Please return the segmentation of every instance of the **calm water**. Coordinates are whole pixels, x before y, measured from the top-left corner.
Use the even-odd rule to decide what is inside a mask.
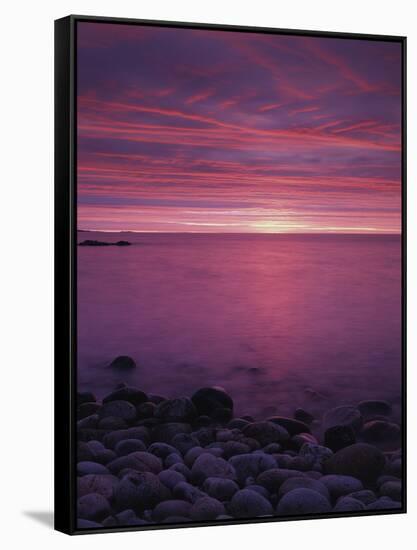
[[[169,396],[188,395],[202,385],[222,385],[234,398],[238,412],[260,416],[278,411],[287,414],[300,404],[317,411],[335,404],[355,402],[363,398],[388,398],[398,405],[400,397],[401,323],[400,238],[391,236],[317,235],[309,236],[279,235],[111,234],[79,233],[79,240],[94,238],[107,241],[125,239],[135,243],[130,247],[78,248],[78,378],[80,388],[94,389],[100,397],[122,379],[107,366],[116,355],[131,355],[139,366],[133,373],[122,375],[124,380],[150,392]]]

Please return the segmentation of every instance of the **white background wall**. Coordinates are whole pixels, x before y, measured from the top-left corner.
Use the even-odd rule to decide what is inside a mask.
[[[4,548],[87,548],[98,544],[103,549],[119,546],[167,547],[171,550],[197,547],[201,550],[217,548],[290,548],[317,547],[321,550],[375,547],[379,549],[412,548],[417,518],[417,387],[416,360],[417,294],[416,213],[416,177],[417,19],[412,0],[352,0],[341,2],[333,0],[255,0],[155,0],[143,2],[136,0],[49,0],[29,1],[9,0],[2,5],[0,36],[1,43],[0,88],[1,189],[0,212],[1,235],[0,300],[0,408],[0,542]],[[53,504],[53,444],[53,338],[53,20],[70,13],[321,30],[408,35],[409,123],[409,323],[408,413],[409,417],[409,514],[405,515],[175,530],[143,533],[128,533],[71,538],[53,531],[47,523]]]

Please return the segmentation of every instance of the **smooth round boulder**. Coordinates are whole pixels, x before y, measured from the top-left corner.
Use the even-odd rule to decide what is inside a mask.
[[[366,509],[366,506],[361,501],[354,498],[347,496],[339,498],[334,507],[332,512],[347,512],[362,511]]]
[[[135,406],[131,403],[127,401],[119,400],[113,400],[115,401],[110,401],[104,404],[98,412],[100,420],[109,417],[116,417],[121,419],[127,422],[130,422],[136,419],[136,410]]]
[[[165,458],[164,463],[165,468],[168,468],[173,465],[179,463],[183,463],[183,460],[181,456],[178,452],[174,452],[176,453],[172,453]]]
[[[262,447],[271,443],[283,443],[289,439],[288,431],[283,427],[268,421],[262,421],[256,422],[250,424],[243,429],[243,434],[247,437],[255,439]]]
[[[92,415],[97,414],[100,410],[101,408],[101,404],[94,402],[87,402],[80,405],[77,410],[77,418],[80,420]]]
[[[217,516],[225,514],[226,512],[224,505],[216,499],[209,496],[206,496],[199,499],[193,504],[191,509],[190,514],[191,519],[198,521],[214,520]]]
[[[99,418],[98,414],[92,414],[77,421],[77,430],[84,429],[96,429],[98,426]]]
[[[103,404],[113,401],[128,401],[136,407],[146,402],[148,398],[146,394],[142,391],[137,388],[129,386],[125,386],[115,390],[110,393],[103,398]]]
[[[390,422],[378,420],[373,420],[364,424],[360,435],[363,440],[368,443],[376,446],[385,451],[393,451],[401,447],[401,429],[397,424]]]
[[[77,463],[77,476],[83,476],[92,474],[97,475],[103,475],[110,474],[109,469],[103,465],[95,462],[89,461],[83,461]]]
[[[236,492],[232,498],[228,507],[229,512],[236,518],[246,518],[253,517],[268,516],[273,514],[273,508],[269,501],[263,496],[257,492],[249,489],[243,489]]]
[[[362,416],[360,412],[356,407],[348,406],[341,406],[334,408],[327,411],[323,418],[323,426],[325,430],[335,426],[351,426],[356,432],[360,429],[362,425]]]
[[[185,482],[186,480],[185,476],[179,472],[173,470],[164,470],[158,474],[159,479],[168,489],[173,490],[177,484],[181,482]]]
[[[360,480],[350,476],[340,475],[325,475],[320,478],[320,482],[326,486],[331,496],[332,500],[336,501],[339,497],[347,495],[354,492],[363,490],[363,485]]]
[[[314,416],[313,415],[302,408],[297,408],[294,413],[294,419],[304,423],[305,424],[309,425],[313,422],[314,418]]]
[[[172,441],[176,435],[191,432],[191,427],[189,424],[180,422],[167,422],[154,426],[151,432],[151,437],[153,442],[160,442],[170,444],[172,445]]]
[[[95,394],[89,391],[85,391],[83,392],[77,392],[77,405],[79,406],[85,403],[96,402],[97,400]]]
[[[280,500],[277,507],[277,513],[280,515],[294,515],[294,516],[306,514],[318,514],[329,513],[331,510],[331,506],[328,500],[321,494],[311,489],[305,488],[298,488],[286,493]]]
[[[312,479],[306,476],[302,477],[295,477],[287,479],[281,486],[279,490],[278,495],[281,499],[282,496],[295,489],[304,488],[311,489],[319,493],[323,496],[330,502],[330,496],[329,492],[327,488],[324,484],[317,480]]]
[[[83,519],[100,521],[106,517],[111,513],[111,509],[109,503],[106,498],[102,495],[98,493],[90,493],[79,498],[77,503],[78,517]]]
[[[216,410],[221,409],[228,409],[233,411],[233,401],[223,388],[217,387],[206,387],[200,389],[194,393],[191,399],[200,415],[206,415],[211,417]]]
[[[172,440],[172,446],[176,448],[184,456],[191,448],[199,447],[199,440],[190,434],[186,433],[181,433],[174,436]]]
[[[184,397],[166,400],[158,404],[155,410],[154,415],[155,417],[168,422],[189,422],[194,420],[197,415],[197,411],[191,399]]]
[[[125,456],[134,452],[139,451],[146,451],[146,447],[142,440],[136,439],[127,439],[121,441],[116,444],[115,451],[118,456]]]
[[[366,484],[372,483],[383,471],[385,464],[385,458],[382,452],[375,447],[364,443],[358,443],[344,448],[337,452],[324,463],[324,473],[329,474],[335,474],[351,476],[360,480]]]
[[[382,400],[364,400],[359,403],[357,407],[366,421],[369,419],[376,416],[390,416],[392,412],[392,408],[390,404],[386,401]]]
[[[127,429],[117,430],[109,433],[104,436],[103,441],[104,445],[109,449],[114,449],[118,442],[123,440],[130,439],[139,439],[146,444],[149,440],[149,432],[146,427],[140,426],[142,427],[132,427]]]
[[[299,452],[299,457],[302,457],[306,459],[310,465],[310,469],[321,471],[324,464],[329,458],[333,456],[332,450],[324,446],[321,446],[317,444],[305,443],[301,448]]]
[[[361,501],[365,506],[377,500],[377,498],[374,492],[370,490],[362,489],[364,490],[355,491],[346,495],[357,500]]]
[[[230,479],[224,479],[217,477],[210,477],[205,480],[203,485],[203,489],[209,496],[214,498],[222,502],[225,501],[229,501],[234,494],[240,489],[237,483]]]
[[[174,486],[173,492],[173,496],[177,499],[186,501],[192,503],[196,502],[199,499],[207,495],[202,491],[189,483],[181,481]]]
[[[381,497],[385,496],[395,501],[402,502],[402,485],[401,481],[388,481],[384,483],[380,486],[379,493]]]
[[[197,457],[192,466],[191,471],[191,478],[193,482],[198,485],[203,483],[208,477],[220,477],[226,479],[236,479],[236,472],[232,464],[221,458],[216,457],[211,454],[206,452]],[[237,457],[233,457],[231,460]]]
[[[401,508],[401,503],[393,500],[388,497],[384,496],[378,499],[374,502],[366,506],[366,510],[388,510],[397,509]]]
[[[110,363],[110,367],[119,370],[130,370],[136,368],[136,364],[135,362],[131,357],[127,356],[118,356]]]
[[[255,478],[262,472],[276,467],[276,461],[273,456],[262,452],[256,452],[247,454],[237,455],[230,458],[228,462],[233,468],[236,473],[236,478],[239,484],[244,484],[248,477]]]
[[[147,509],[152,508],[160,502],[169,499],[170,493],[168,489],[160,480],[156,475],[149,472],[134,472],[128,474],[123,477],[114,491],[114,504],[116,509],[120,511],[130,509],[140,512]]]
[[[223,449],[223,457],[227,460],[233,456],[242,454],[246,454],[250,452],[250,448],[247,444],[237,441],[229,441],[224,444]],[[277,445],[276,443],[272,445]],[[268,451],[263,451],[266,452]]]
[[[147,401],[142,403],[136,407],[137,415],[138,419],[142,419],[153,418],[157,405],[151,402]]]
[[[277,493],[284,482],[288,479],[292,477],[300,477],[300,472],[293,470],[281,468],[274,468],[265,471],[259,474],[256,480],[256,483],[264,487],[271,493]]]
[[[149,452],[162,459],[164,459],[171,454],[177,452],[177,449],[171,445],[164,443],[158,442],[156,442],[151,444],[148,448],[148,452]]]
[[[192,506],[190,502],[185,501],[181,500],[167,500],[160,503],[154,508],[152,516],[155,522],[159,522],[163,521],[168,518],[174,516],[178,516],[188,518],[190,514]]]
[[[162,463],[160,459],[151,453],[141,451],[137,451],[125,456],[119,457],[108,464],[107,466],[111,473],[116,474],[125,469],[130,469],[139,472],[151,472],[157,475],[162,469]]]
[[[324,445],[334,452],[340,451],[339,450],[356,443],[356,437],[355,432],[351,426],[341,426],[337,425],[329,428],[325,431],[324,436]]]
[[[281,416],[272,416],[267,419],[268,421],[280,426],[284,428],[288,432],[290,436],[293,436],[302,433],[311,433],[310,427],[305,423],[295,419]]]

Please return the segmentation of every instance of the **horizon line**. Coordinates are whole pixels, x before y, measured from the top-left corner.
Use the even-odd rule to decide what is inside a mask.
[[[184,235],[189,234],[193,235],[197,234],[202,235],[363,235],[398,236],[402,236],[402,231],[381,231],[377,230],[347,231],[310,231],[306,232],[294,231],[269,232],[265,231],[230,231],[224,232],[190,231],[166,231],[144,230],[140,230],[122,229],[118,230],[86,229],[77,228],[76,232],[107,233],[124,233],[147,234],[177,234]]]

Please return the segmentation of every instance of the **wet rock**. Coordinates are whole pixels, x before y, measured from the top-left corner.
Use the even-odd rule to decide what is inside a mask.
[[[254,453],[234,456],[229,459],[229,464],[236,473],[236,477],[239,484],[243,484],[249,476],[255,478],[262,472],[276,467],[276,462],[273,456],[265,453],[260,452],[258,453]]]
[[[242,489],[235,493],[231,500],[228,508],[230,513],[236,518],[249,517],[255,517],[273,515],[273,509],[269,501],[260,494],[253,490],[247,489]]]
[[[202,491],[193,485],[187,482],[181,481],[174,486],[173,493],[174,498],[192,503],[207,495]]]
[[[110,502],[113,497],[115,487],[118,485],[119,481],[117,477],[110,475],[103,475],[89,474],[78,478],[77,481],[77,495],[80,497],[92,493],[96,493],[102,495]]]
[[[96,414],[100,411],[101,407],[102,406],[98,403],[94,402],[86,402],[88,403],[84,403],[78,407],[77,414],[77,418],[80,420],[92,415]]]
[[[397,509],[401,508],[401,503],[393,500],[388,497],[384,496],[372,503],[366,506],[366,510],[370,511],[375,510],[388,510]]]
[[[333,512],[345,512],[362,511],[366,509],[365,505],[361,501],[354,498],[348,496],[344,496],[339,499],[333,509]]]
[[[278,468],[274,468],[260,473],[256,479],[256,483],[264,487],[271,493],[277,493],[284,482],[288,479],[292,477],[300,477],[300,472],[293,470]]]
[[[303,445],[305,444],[318,445],[318,442],[316,438],[311,434],[310,434],[301,433],[294,436],[292,436],[288,444],[291,449],[300,450]]]
[[[298,488],[286,493],[280,500],[277,507],[277,513],[280,515],[297,515],[317,513],[327,513],[331,511],[331,506],[328,500],[321,494],[311,489],[305,488]]]
[[[313,415],[302,408],[297,408],[294,413],[294,418],[299,421],[304,423],[305,424],[309,425],[313,422],[314,418],[314,416]]]
[[[374,492],[370,490],[364,490],[361,490],[350,493],[346,496],[348,496],[357,500],[361,501],[365,506],[374,502],[378,499],[377,498]]]
[[[157,407],[154,403],[147,401],[137,406],[136,410],[137,412],[137,418],[140,419],[144,419],[153,418],[154,416],[155,411]]]
[[[100,475],[110,474],[109,469],[101,464],[95,462],[88,461],[78,462],[77,467],[77,476],[83,476],[91,474],[95,474]]]
[[[311,469],[321,471],[324,464],[327,460],[333,456],[332,450],[324,446],[309,443],[305,443],[301,448],[299,452],[299,456],[306,458],[309,462]]]
[[[127,401],[118,400],[114,400],[106,403],[102,406],[98,413],[101,420],[107,417],[116,417],[122,419],[127,422],[130,422],[136,419],[136,409],[134,405]]]
[[[223,425],[229,422],[233,417],[233,412],[231,409],[227,408],[216,408],[211,415],[212,421],[215,423]]]
[[[137,451],[146,451],[146,447],[142,440],[136,439],[127,439],[121,441],[116,444],[115,451],[118,456],[124,456],[128,455]]]
[[[77,406],[83,405],[85,403],[89,403],[96,402],[97,400],[95,394],[91,392],[87,391],[83,392],[78,392],[77,395]]]
[[[267,419],[267,420],[273,423],[282,427],[292,436],[302,433],[311,433],[310,427],[305,423],[298,420],[281,416],[273,416]]]
[[[351,426],[334,426],[329,428],[325,431],[324,438],[324,442],[326,447],[330,448],[334,452],[336,452],[355,443],[356,443],[356,439],[355,432]]]
[[[108,403],[112,401],[126,401],[137,407],[143,403],[147,402],[148,398],[146,394],[142,391],[137,388],[129,386],[125,386],[115,390],[103,398],[103,404]]]
[[[277,443],[272,443],[267,445],[261,450],[265,453],[270,454],[276,454],[281,452],[282,450],[282,445]]]
[[[105,497],[100,494],[96,493],[90,493],[79,498],[77,503],[78,517],[83,519],[100,521],[106,517],[111,513],[111,509],[109,503]]]
[[[268,500],[269,500],[270,496],[269,491],[264,487],[260,485],[254,484],[248,484],[245,488],[245,489],[254,491],[262,496]]]
[[[157,405],[163,401],[165,401],[167,398],[163,396],[155,394],[149,394],[148,397],[149,401]]]
[[[385,474],[394,476],[400,478],[402,477],[402,458],[398,458],[388,463],[384,471]]]
[[[169,471],[170,470],[176,471],[182,474],[188,480],[190,480],[191,476],[191,472],[189,468],[184,464],[180,463],[177,463],[169,467]]]
[[[181,433],[173,437],[172,441],[172,445],[183,455],[184,455],[191,449],[199,446],[199,440],[190,434],[185,433]]]
[[[216,410],[221,409],[228,409],[233,411],[233,400],[225,391],[225,390],[219,387],[206,387],[200,389],[193,394],[192,400],[197,410],[200,415],[206,415],[211,417]]]
[[[325,474],[337,474],[351,476],[356,478],[367,484],[373,482],[383,471],[385,464],[385,458],[381,451],[374,447],[363,443],[358,443],[340,450],[325,462],[324,467]]]
[[[124,469],[130,469],[139,472],[151,472],[157,475],[162,469],[162,463],[160,459],[154,455],[147,452],[138,451],[129,454],[129,455],[120,457],[114,460],[107,465],[112,474],[117,474]]]
[[[216,436],[216,430],[212,427],[208,427],[204,428],[201,428],[198,430],[192,433],[193,436],[197,438],[199,442],[202,447],[205,447],[211,443],[215,442]]]
[[[325,475],[320,478],[320,482],[326,486],[331,496],[332,500],[337,500],[339,497],[344,496],[363,489],[363,485],[360,480],[350,476],[340,475]]]
[[[246,420],[241,418],[235,418],[228,422],[227,427],[227,428],[231,429],[235,429],[236,428],[243,431],[243,429],[251,423]]]
[[[198,499],[193,505],[190,511],[190,515],[191,519],[196,520],[204,521],[205,520],[214,520],[218,516],[226,513],[224,505],[216,499],[209,496]]]
[[[262,421],[256,422],[250,424],[243,429],[243,434],[247,437],[255,439],[262,447],[270,443],[281,443],[287,441],[289,438],[288,431],[283,427],[268,421]]]
[[[184,397],[173,399],[164,401],[157,405],[154,416],[165,421],[172,422],[192,422],[197,415],[196,409],[191,399]]]
[[[147,428],[143,427],[133,427],[121,430],[117,430],[109,433],[104,436],[103,442],[106,447],[110,449],[114,449],[119,441],[130,439],[138,439],[142,441],[147,444],[149,440],[149,432]]]
[[[221,458],[218,458],[208,453],[203,453],[195,460],[191,469],[191,478],[195,484],[202,484],[208,477],[219,477],[227,479],[235,479],[236,473],[232,464]],[[231,460],[238,457],[233,457]]]
[[[281,486],[278,493],[279,497],[281,497],[291,491],[295,489],[304,488],[313,490],[319,493],[323,496],[330,502],[330,496],[329,492],[327,488],[324,484],[317,480],[312,479],[306,476],[301,477],[295,477],[287,479]]]
[[[95,429],[98,427],[99,417],[96,413],[91,415],[83,418],[77,421],[77,430],[86,429]]]
[[[158,474],[160,480],[166,487],[172,491],[178,483],[182,482],[186,482],[185,476],[179,472],[173,470],[164,470]]]
[[[379,493],[381,497],[388,497],[395,501],[402,502],[402,483],[399,481],[387,481],[379,488]]]
[[[157,443],[153,443],[149,446],[148,451],[149,452],[162,459],[164,459],[169,455],[173,453],[175,454],[177,451],[177,449],[171,445],[165,443],[155,442]]]
[[[390,416],[392,412],[392,408],[390,404],[386,401],[380,400],[367,400],[359,403],[357,407],[361,413],[365,420],[367,420],[376,416]]]
[[[231,479],[224,479],[217,477],[210,477],[205,480],[203,485],[203,489],[209,496],[214,498],[220,501],[226,501],[230,500],[233,495],[239,490],[239,486]]]
[[[177,422],[171,422],[158,425],[153,428],[151,432],[151,437],[154,442],[161,442],[171,444],[174,437],[179,434],[191,432],[191,428],[189,424]]]
[[[108,416],[108,417],[103,418],[99,421],[98,426],[100,429],[113,431],[127,428],[128,426],[127,422],[121,418],[112,416]]]
[[[123,526],[134,525],[144,525],[148,523],[140,518],[138,518],[133,510],[128,509],[116,514],[115,518],[117,522],[117,525]]]
[[[335,426],[349,426],[356,431],[360,430],[362,423],[362,416],[360,412],[356,407],[348,406],[341,406],[329,410],[323,417],[323,426],[325,430],[326,430]]]
[[[202,454],[206,453],[207,451],[200,446],[197,446],[191,449],[185,454],[184,459],[185,464],[190,468],[191,468],[195,460]]]
[[[373,420],[364,424],[361,434],[361,438],[366,442],[370,444],[375,445],[386,451],[391,451],[400,447],[401,443],[401,431],[398,425],[390,422],[377,420]]]
[[[224,444],[223,450],[223,457],[227,460],[233,456],[242,454],[246,454],[250,452],[250,447],[247,445],[238,441],[229,441]]]
[[[163,521],[167,518],[174,516],[178,516],[188,518],[190,514],[192,506],[190,502],[185,501],[181,500],[167,500],[160,503],[154,509],[152,514],[154,521],[159,522]]]
[[[110,367],[113,368],[120,370],[128,370],[136,368],[136,364],[135,362],[131,357],[127,356],[118,356],[111,362]]]
[[[120,510],[132,509],[140,512],[147,509],[152,508],[160,502],[169,499],[171,493],[155,474],[148,472],[134,472],[124,476],[114,491],[114,497],[115,509]]]
[[[174,452],[176,453],[172,453],[165,458],[164,463],[165,467],[168,468],[173,465],[179,463],[183,463],[183,459],[182,458],[178,453],[179,452]]]

